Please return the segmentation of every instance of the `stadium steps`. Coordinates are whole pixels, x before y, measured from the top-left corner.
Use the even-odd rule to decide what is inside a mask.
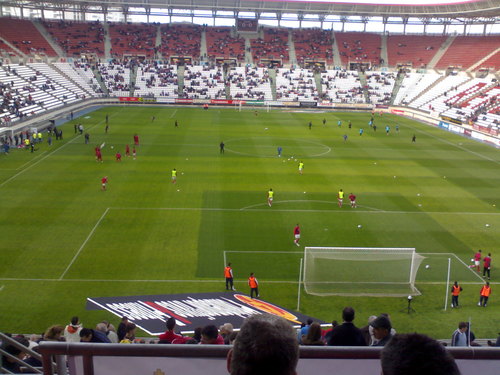
[[[296,55],[295,46],[293,38],[293,34],[291,30],[289,30],[288,33],[288,44],[289,60],[291,65],[296,65],[297,63],[297,59]]]
[[[180,97],[181,97],[184,89],[184,81],[185,67],[183,66],[178,66],[177,70],[178,80],[178,89],[177,96]]]
[[[405,77],[405,73],[403,72],[399,72],[396,78],[396,79],[391,96],[390,105],[393,105],[399,91],[401,87],[403,81]]]
[[[380,54],[381,60],[382,58],[384,62],[379,65],[382,67],[388,67],[388,56],[387,39],[387,35],[385,34],[384,33],[381,37],[381,56]]]
[[[277,100],[276,85],[276,78],[277,72],[276,74],[276,69],[273,68],[268,70],[269,75],[270,79],[270,82],[272,97],[273,100]]]
[[[130,70],[130,74],[129,78],[130,80],[129,84],[130,92],[130,96],[134,96],[135,86],[137,75],[138,68],[135,64]]]
[[[204,30],[203,29],[201,33],[200,44],[200,61],[207,59],[208,61],[208,54],[206,38],[206,31]]]
[[[365,103],[370,103],[370,97],[367,86],[368,84],[366,76],[364,72],[360,70],[358,70],[358,76],[360,80],[360,84],[362,88],[364,97],[365,99]]]
[[[101,75],[97,66],[92,66],[92,71],[101,89],[105,96],[109,96],[109,91]]]
[[[245,40],[245,63],[248,64],[253,64],[253,57],[251,51],[251,46],[250,37],[247,35],[242,35],[242,36]]]
[[[105,32],[104,39],[104,49],[105,59],[109,60],[110,58],[111,60],[111,47],[112,49],[110,34],[109,26],[107,22],[103,22],[103,28]]]
[[[161,46],[161,26],[159,23],[157,26],[157,33],[155,41],[155,46],[157,49],[155,56],[157,59],[161,59],[162,58],[160,50]]]
[[[318,95],[321,99],[323,96],[323,89],[322,84],[321,73],[319,72],[315,72],[314,75],[316,85],[317,93],[318,91]]]
[[[446,52],[453,42],[455,40],[456,36],[449,36],[446,40],[440,47],[436,53],[433,57],[429,62],[427,67],[430,69],[434,69],[434,68],[439,61]]]
[[[17,48],[7,40],[0,36],[0,40],[1,40],[17,54],[22,57],[25,58],[27,58],[27,55]]]
[[[489,59],[496,54],[500,52],[500,48],[497,48],[497,49],[493,51],[475,63],[469,67],[466,71],[467,72],[471,72],[478,68],[481,64]]]
[[[333,62],[335,67],[341,67],[342,65],[342,63],[338,46],[337,41],[337,40],[333,31],[332,30],[332,34],[333,46],[332,44],[333,52]]]
[[[65,53],[53,38],[47,31],[40,21],[36,20],[32,20],[32,22],[35,27],[39,32],[46,40],[54,50],[60,58],[61,57],[65,57]]]

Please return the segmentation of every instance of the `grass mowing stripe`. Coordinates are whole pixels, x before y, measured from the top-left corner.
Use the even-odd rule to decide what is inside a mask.
[[[78,257],[85,246],[94,233],[97,228],[108,212],[110,208],[106,208],[106,209],[97,222],[85,240],[82,244],[73,258],[59,278],[59,280],[62,280],[70,268]]]

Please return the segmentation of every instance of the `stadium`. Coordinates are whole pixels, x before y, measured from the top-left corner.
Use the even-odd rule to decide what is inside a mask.
[[[0,333],[38,335],[55,325],[66,326],[75,315],[86,329],[105,321],[117,326],[124,315],[137,325],[136,337],[156,343],[169,317],[176,316],[179,331],[192,336],[195,327],[230,322],[239,329],[245,317],[263,311],[284,316],[298,326],[310,318],[328,329],[333,320],[340,322],[346,305],[356,309],[356,327],[366,326],[369,317],[387,313],[397,333],[421,333],[448,344],[459,322],[467,322],[477,341],[468,337],[467,346],[495,344],[500,327],[496,257],[500,240],[500,132],[500,4],[495,0],[441,1],[294,1],[162,0],[46,1],[5,0],[0,2],[0,199],[2,207],[0,257]],[[225,356],[228,349],[218,351],[172,348],[99,350],[75,347],[71,353],[54,345],[51,354],[146,357],[163,356],[200,358]],[[301,348],[301,353],[321,374],[318,358],[341,358],[348,361],[343,373],[369,373],[380,352],[325,353]],[[454,353],[464,374],[471,368],[499,362],[498,348]],[[87,362],[76,360],[69,372],[90,374]],[[249,274],[258,277],[258,299],[250,298]],[[234,290],[225,283],[225,268],[231,262]],[[452,301],[454,281],[462,286],[459,305]],[[480,298],[487,282],[491,287],[491,298]],[[127,370],[139,372],[139,358]],[[164,362],[146,373],[169,368]],[[210,365],[202,361],[190,374]],[[353,358],[365,359],[358,370]]]

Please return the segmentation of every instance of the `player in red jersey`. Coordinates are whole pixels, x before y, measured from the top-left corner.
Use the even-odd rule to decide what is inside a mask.
[[[300,228],[299,224],[297,224],[294,229],[294,242],[297,246],[301,246],[299,245],[300,237]]]
[[[132,151],[133,157],[134,161],[136,158],[136,149],[134,146]]]
[[[490,279],[491,261],[491,253],[488,253],[488,255],[484,257],[483,262],[483,277],[486,278],[486,273],[489,281]]]
[[[352,193],[350,193],[349,198],[349,199],[351,203],[351,208],[356,208],[356,196]]]
[[[139,137],[136,133],[134,136],[134,145],[138,146],[139,144]]]
[[[115,156],[116,158],[116,160],[117,162],[121,162],[121,156],[120,152],[117,152]]]
[[[102,186],[102,190],[105,191],[106,189],[106,185],[108,181],[108,177],[106,176],[104,176],[101,180]]]
[[[127,157],[130,157],[130,148],[128,144],[127,143],[125,153]]]
[[[482,257],[482,252],[483,251],[479,250],[475,253],[474,258],[474,264],[477,271],[478,272],[480,272],[480,264]]]

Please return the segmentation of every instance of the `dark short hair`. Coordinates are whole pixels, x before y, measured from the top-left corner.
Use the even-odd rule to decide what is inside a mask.
[[[246,319],[233,345],[233,349],[230,367],[231,367],[230,375],[251,375],[255,374],[264,375],[290,375],[294,373],[296,368],[299,356],[299,348],[296,334],[291,324],[281,317],[269,314],[254,315]]]
[[[460,375],[460,372],[451,354],[437,341],[424,335],[415,333],[413,334],[396,334],[385,346],[381,353],[381,363],[383,375],[419,375],[423,374],[428,375]]]
[[[78,316],[73,316],[71,319],[71,324],[73,325],[77,325],[79,323],[79,319]]]
[[[378,328],[387,329],[389,332],[392,328],[392,326],[390,321],[388,317],[381,315],[372,322],[369,324],[374,328]]]
[[[89,336],[90,335],[94,336],[93,335],[93,330],[88,328],[83,328],[81,329],[79,334],[80,338]]]
[[[352,322],[354,320],[355,316],[355,312],[353,308],[351,307],[345,307],[343,310],[342,316],[344,321],[348,322]]]
[[[171,317],[168,320],[167,318],[166,324],[166,328],[169,330],[173,330],[176,324],[176,322],[175,318]]]
[[[211,339],[216,339],[218,336],[218,328],[214,325],[208,325],[202,328],[201,335]]]
[[[460,329],[469,327],[467,326],[469,325],[465,322],[459,322],[458,327]]]

